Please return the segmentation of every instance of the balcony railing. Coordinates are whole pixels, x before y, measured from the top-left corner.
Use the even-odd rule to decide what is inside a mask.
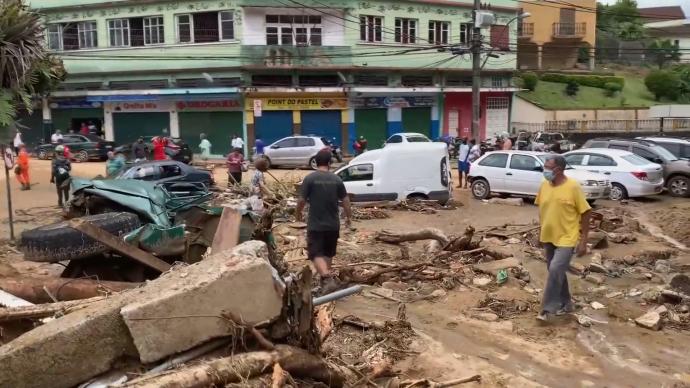
[[[552,35],[557,38],[575,38],[584,37],[586,30],[586,25],[585,21],[580,23],[553,23]]]
[[[534,34],[534,23],[527,23],[523,22],[523,23],[518,24],[518,37],[523,38],[529,38],[533,36]]]

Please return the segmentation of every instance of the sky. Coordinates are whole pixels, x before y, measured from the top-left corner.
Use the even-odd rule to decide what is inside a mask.
[[[682,5],[686,17],[690,18],[690,0],[637,0],[638,6],[640,8],[652,7],[661,6],[673,6]],[[598,2],[605,4],[614,4],[617,0],[598,0]]]

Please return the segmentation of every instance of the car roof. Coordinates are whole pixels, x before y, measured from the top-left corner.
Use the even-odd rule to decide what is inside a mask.
[[[577,150],[576,150],[565,153],[564,155],[576,154],[581,153],[596,153],[603,154],[611,156],[625,156],[633,153],[625,150],[612,149],[608,148],[582,148]]]
[[[586,144],[590,143],[591,142],[610,142],[627,143],[631,143],[650,146],[655,144],[653,143],[655,142],[645,139],[632,139],[612,138],[594,138],[586,142]]]
[[[182,166],[187,166],[186,164],[179,161],[173,160],[154,160],[152,161],[144,161],[131,165],[131,167],[135,167],[152,165],[163,164],[174,164]]]
[[[402,132],[400,133],[395,133],[390,136],[389,137],[389,138],[393,136],[398,135],[406,137],[412,137],[417,136],[429,138],[425,135],[420,133],[406,132]]]
[[[533,151],[511,150],[495,150],[497,151],[492,151],[487,153],[487,154],[491,154],[504,153],[514,155],[512,154],[525,155],[538,156],[551,155],[550,153],[537,151]]]
[[[641,137],[640,140],[645,140],[653,142],[666,143],[686,144],[690,144],[690,140],[681,138],[665,137]]]

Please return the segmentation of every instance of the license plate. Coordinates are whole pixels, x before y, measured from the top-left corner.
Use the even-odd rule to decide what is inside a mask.
[[[114,146],[107,145],[106,148],[108,149],[112,149],[113,147]]]

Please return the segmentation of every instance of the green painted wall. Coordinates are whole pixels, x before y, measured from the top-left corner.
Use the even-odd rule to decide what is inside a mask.
[[[214,155],[227,155],[230,151],[232,134],[237,133],[242,134],[243,116],[243,112],[179,112],[180,137],[192,148],[195,153],[200,153],[199,145],[200,141],[200,134],[205,133],[212,145],[211,152]]]
[[[355,109],[356,137],[363,136],[367,139],[369,150],[381,148],[387,137],[387,109]]]

